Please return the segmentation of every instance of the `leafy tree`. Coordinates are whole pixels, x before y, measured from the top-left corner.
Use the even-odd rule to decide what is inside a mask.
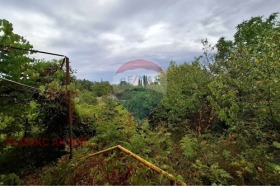
[[[207,86],[211,81],[212,77],[211,73],[204,69],[202,69],[198,62],[194,62],[191,64],[185,63],[180,65],[176,65],[173,61],[169,67],[166,73],[167,83],[167,91],[165,96],[160,107],[153,114],[150,118],[152,122],[160,122],[158,123],[173,126],[169,128],[183,134],[189,129],[192,129],[199,134],[206,132],[211,126],[215,120],[215,114],[214,109],[209,103],[206,96],[210,94],[209,90]],[[160,120],[161,117],[167,119]]]
[[[0,75],[6,78],[19,81],[19,80],[23,81],[27,79],[30,75],[31,74],[27,73],[29,65],[33,60],[28,57],[28,52],[23,50],[13,50],[9,48],[2,48],[0,51],[0,60],[1,58],[0,65]],[[33,46],[25,39],[21,36],[13,32],[13,27],[11,23],[4,19],[0,19],[0,46],[11,46],[26,49],[31,49]]]
[[[278,83],[280,75],[279,70],[279,52],[277,52],[279,48],[278,44],[280,40],[279,33],[279,22],[277,22],[277,14],[273,14],[265,20],[260,17],[255,17],[238,25],[236,34],[233,41],[227,41],[223,38],[220,39],[217,45],[218,52],[213,65],[213,73],[217,74],[216,79],[209,85],[213,95],[211,99],[212,103],[218,111],[219,118],[227,122],[227,124],[236,126],[236,124],[242,122],[249,123],[256,122],[264,126],[268,129],[273,128],[279,130],[280,117],[278,117],[280,112],[279,101],[279,88]]]
[[[271,143],[279,139],[279,117],[280,112],[279,103],[279,88],[278,83],[280,75],[279,67],[279,45],[280,39],[279,21],[277,21],[277,14],[271,14],[266,20],[261,17],[254,17],[247,21],[245,21],[237,26],[237,31],[232,41],[228,41],[221,37],[217,44],[217,53],[214,61],[210,66],[211,71],[214,76],[213,80],[209,85],[211,93],[207,98],[214,107],[219,120],[223,121],[225,125],[230,127],[227,133],[229,135],[227,140],[234,140],[238,145],[234,147],[234,151],[230,149],[223,154],[232,162],[234,160],[234,164],[227,164],[222,168],[234,176],[232,169],[235,169],[240,179],[235,178],[235,181],[241,184],[247,183],[256,184],[261,184],[276,183],[277,171],[275,172],[275,166],[279,160],[275,154],[277,150],[271,147]],[[232,156],[237,151],[243,159],[243,161]],[[216,149],[217,145],[212,148]],[[219,141],[214,143],[220,143]]]
[[[85,90],[90,91],[92,90],[93,82],[92,82],[88,80],[82,79],[84,80],[77,79],[75,82],[76,88],[80,90]]]
[[[138,119],[142,120],[142,119],[146,118],[149,114],[153,112],[160,103],[163,95],[161,93],[154,91],[150,89],[145,89],[141,88],[143,89],[135,89],[130,92],[130,97],[124,102],[124,106],[132,115]]]
[[[111,95],[113,92],[113,88],[108,81],[103,81],[105,82],[94,82],[92,86],[92,90],[94,94],[98,97],[109,95]]]
[[[64,148],[40,147],[32,147],[28,148],[22,147],[14,147],[2,145],[7,137],[14,137],[19,138],[23,137],[32,138],[42,137],[46,138],[61,137],[67,136],[66,97],[66,87],[64,86],[65,76],[63,72],[60,68],[61,62],[55,60],[48,62],[41,60],[35,60],[28,57],[28,52],[24,50],[20,50],[9,48],[0,49],[0,72],[2,77],[15,81],[15,82],[4,80],[0,80],[0,100],[1,106],[0,110],[1,148],[4,152],[0,157],[1,167],[1,171],[14,171],[19,172],[21,167],[25,164],[32,166],[37,165],[41,165],[60,156]],[[31,49],[32,45],[21,36],[17,34],[13,33],[13,29],[12,24],[5,20],[0,20],[0,33],[4,35],[0,35],[0,45],[6,45],[26,49]]]

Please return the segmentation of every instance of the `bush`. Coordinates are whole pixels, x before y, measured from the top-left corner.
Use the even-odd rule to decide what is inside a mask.
[[[0,185],[17,185],[21,184],[21,180],[18,175],[17,175],[13,173],[6,175],[0,175]]]

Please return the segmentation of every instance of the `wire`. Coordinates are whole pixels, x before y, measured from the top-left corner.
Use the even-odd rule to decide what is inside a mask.
[[[4,45],[0,45],[0,50],[7,51],[11,50],[9,49],[14,49],[19,50],[28,51],[32,53],[40,53],[56,56],[64,57],[64,58],[61,64],[60,68],[61,70],[65,62],[68,57],[64,55],[55,53],[46,52],[37,50],[21,48],[17,47],[10,46]],[[30,88],[34,90],[40,91],[40,90],[34,87],[29,86],[21,83],[10,80],[3,78],[0,77],[0,79],[8,81],[16,84]]]
[[[64,57],[63,61],[62,61],[60,69],[62,69],[63,66],[66,60],[66,58],[68,58],[67,56],[60,54],[53,53],[47,52],[36,50],[31,49],[27,49],[16,47],[4,45],[0,45],[0,50],[7,51],[11,50],[9,49],[14,49],[19,50],[28,51],[32,53],[41,53],[51,55],[62,57]],[[2,40],[3,42],[4,37]]]
[[[24,84],[11,80],[4,78],[0,77],[0,80],[2,80],[12,83],[22,86],[23,86],[36,91],[40,93],[42,91],[39,89],[34,87]],[[62,93],[59,91],[48,91],[46,90],[43,92],[48,93]]]
[[[0,50],[8,52],[6,51],[9,51],[11,49],[21,50],[26,51],[28,51],[32,53],[41,53],[51,55],[63,57],[63,59],[60,68],[61,69],[63,68],[63,64],[64,66],[66,60],[69,59],[67,56],[60,54],[53,53],[41,51],[37,50],[27,49],[16,47],[4,45],[0,45]],[[40,89],[24,84],[11,80],[4,78],[0,77],[0,80],[2,80],[19,85],[36,91],[40,93],[41,91]],[[46,90],[43,92],[48,93],[62,93],[59,91],[48,91]]]
[[[20,85],[34,90],[40,91],[40,90],[34,87],[24,84],[11,80],[4,78],[0,77],[0,79],[5,81]]]
[[[2,45],[0,45],[0,48],[2,48],[2,50],[7,51],[11,49],[21,50],[26,51],[28,51],[32,53],[41,53],[51,55],[63,57],[67,57],[65,55],[53,53],[47,52],[36,50],[30,49],[26,49],[17,47]]]

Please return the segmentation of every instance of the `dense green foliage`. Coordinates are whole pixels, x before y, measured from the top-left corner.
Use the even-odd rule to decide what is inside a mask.
[[[152,123],[158,126],[167,127],[178,140],[178,135],[185,135],[181,141],[181,146],[186,159],[181,168],[190,167],[184,176],[190,183],[197,184],[279,184],[279,149],[277,145],[280,138],[279,133],[280,96],[279,85],[280,70],[279,55],[280,31],[279,24],[276,20],[277,14],[272,14],[268,19],[264,20],[260,17],[255,17],[238,25],[234,40],[230,41],[221,38],[216,45],[217,53],[212,56],[206,49],[203,57],[199,58],[201,65],[197,63],[177,65],[172,63],[166,73],[168,81],[168,90],[162,105],[150,118]],[[211,48],[205,40],[205,49]]]
[[[141,120],[145,118],[151,113],[153,112],[155,108],[159,105],[163,96],[162,93],[156,91],[152,89],[147,89],[140,87],[136,87],[138,88],[133,87],[132,89],[128,89],[122,92],[116,94],[116,97],[123,102],[124,108],[126,108],[136,119],[140,119]]]
[[[1,59],[0,63],[0,67],[1,71],[0,72],[1,76],[11,79],[15,80],[19,80],[20,78],[25,79],[31,75],[32,74],[28,73],[29,65],[33,61],[27,56],[28,52],[21,50],[13,51],[15,50],[11,50],[8,48],[4,48],[7,50],[1,50],[0,53]],[[21,36],[17,34],[13,33],[13,27],[11,23],[10,23],[6,20],[0,19],[0,30],[3,34],[0,35],[0,45],[5,45],[17,47],[27,49],[31,49],[33,46],[29,44],[29,42]]]
[[[86,80],[78,80],[72,75],[73,83],[71,87],[74,94],[73,104],[74,108],[74,137],[84,137],[88,140],[86,146],[75,146],[73,159],[69,160],[68,155],[61,156],[70,149],[67,145],[59,148],[17,147],[4,145],[6,137],[39,137],[64,137],[68,135],[68,129],[66,125],[66,102],[63,70],[59,70],[59,61],[43,61],[26,58],[26,53],[18,54],[0,51],[4,60],[12,62],[21,56],[26,68],[14,71],[4,62],[0,61],[0,73],[7,78],[40,88],[38,92],[4,81],[0,81],[0,132],[1,137],[0,172],[0,182],[7,184],[16,184],[21,182],[16,174],[23,178],[25,171],[32,168],[39,168],[43,165],[60,157],[60,159],[44,167],[36,184],[169,184],[168,179],[154,172],[122,153],[115,151],[84,159],[83,157],[95,152],[117,145],[121,145],[172,174],[189,184],[261,185],[280,184],[280,81],[280,24],[276,13],[267,18],[255,17],[238,25],[237,30],[232,40],[220,39],[213,48],[207,40],[203,40],[203,54],[190,63],[177,64],[173,61],[163,75],[159,76],[159,83],[167,88],[165,93],[158,85],[147,85],[141,81],[137,87],[124,83],[111,86],[109,82],[93,82]],[[12,33],[12,24],[2,20],[7,34],[16,40],[24,39]],[[19,74],[30,74],[27,78],[20,78]],[[5,44],[13,44],[14,40],[5,40]],[[40,154],[40,159],[35,158],[33,154]],[[32,47],[25,40],[26,47]],[[116,93],[113,97],[113,86]]]
[[[20,145],[19,139],[23,138],[27,139],[63,137],[67,136],[66,103],[66,91],[64,79],[64,73],[60,68],[60,61],[54,60],[50,61],[36,60],[28,56],[28,51],[18,50],[10,48],[7,50],[1,48],[0,52],[1,58],[0,67],[1,65],[0,73],[2,78],[0,82],[0,145],[1,154],[0,157],[0,169],[1,173],[17,173],[21,174],[38,166],[43,165],[66,153],[64,151],[64,146],[58,147],[50,147]],[[5,20],[0,20],[1,26],[1,30],[4,30],[4,35],[0,37],[1,44],[24,49],[29,49],[33,47],[22,37],[13,32],[12,24]],[[9,142],[13,138],[18,140],[15,144]]]

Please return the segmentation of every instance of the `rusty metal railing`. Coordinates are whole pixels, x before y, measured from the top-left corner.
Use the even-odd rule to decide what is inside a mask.
[[[163,174],[164,175],[169,179],[171,184],[176,184],[184,186],[187,184],[182,181],[177,179],[176,177],[169,173],[163,170],[151,163],[137,155],[125,148],[120,145],[118,145],[116,146],[102,150],[98,152],[91,154],[87,156],[83,157],[83,159],[98,155],[103,153],[111,151],[116,149],[121,151],[132,157],[141,163],[150,168],[159,174]]]

